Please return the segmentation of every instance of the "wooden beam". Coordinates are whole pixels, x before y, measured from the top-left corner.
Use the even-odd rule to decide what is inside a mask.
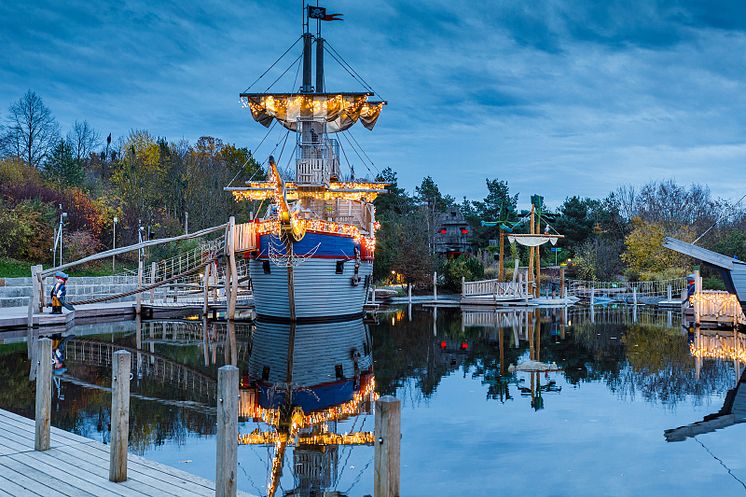
[[[218,375],[217,426],[216,449],[216,469],[215,492],[216,497],[235,497],[237,492],[237,451],[238,429],[239,368],[231,365],[219,367]]]
[[[35,417],[35,450],[40,451],[44,451],[50,448],[51,393],[52,361],[52,341],[48,338],[42,338],[37,341],[35,359],[37,363],[36,368]]]
[[[400,444],[401,408],[400,401],[392,396],[387,395],[379,398],[375,403],[375,438],[374,461],[374,497],[400,497]]]
[[[124,350],[118,350],[112,354],[112,396],[111,419],[109,480],[113,482],[122,482],[127,480],[127,458],[129,427],[130,375],[131,367],[131,354]]]
[[[227,225],[227,223],[221,225],[209,228],[192,233],[169,238],[150,240],[135,244],[110,250],[96,254],[43,271],[42,276],[50,275],[56,272],[90,262],[137,250],[149,247],[182,240],[197,238],[225,229]]]

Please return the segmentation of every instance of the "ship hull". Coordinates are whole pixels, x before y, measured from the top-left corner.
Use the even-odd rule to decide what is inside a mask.
[[[294,251],[297,257],[289,270],[282,256],[284,252],[266,234],[260,242],[260,252],[249,262],[257,317],[266,320],[294,320],[304,322],[347,319],[362,316],[368,287],[372,278],[373,264],[372,256],[365,259],[355,257],[356,245],[354,239],[338,235],[307,234],[302,241],[295,244]]]

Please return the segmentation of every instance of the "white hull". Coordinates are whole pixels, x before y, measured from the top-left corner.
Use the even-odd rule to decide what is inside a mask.
[[[361,261],[358,273],[360,279],[356,287],[352,283],[354,272],[354,261],[344,262],[342,274],[336,274],[337,258],[309,258],[301,261],[293,269],[295,316],[298,321],[331,319],[343,317],[361,316],[366,298],[366,283],[370,281],[374,263],[370,261]],[[287,320],[291,319],[290,301],[288,293],[288,269],[267,260],[250,260],[250,268],[257,316]],[[264,271],[265,261],[269,263],[269,275]]]

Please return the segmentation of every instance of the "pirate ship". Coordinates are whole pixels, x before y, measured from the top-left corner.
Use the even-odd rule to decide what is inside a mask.
[[[324,8],[308,6],[304,11],[304,28],[302,36],[302,85],[295,93],[241,93],[240,97],[256,122],[270,128],[278,123],[296,137],[294,160],[294,178],[284,179],[273,156],[268,157],[268,180],[250,181],[239,187],[227,187],[237,200],[267,201],[266,210],[253,220],[256,240],[248,258],[258,317],[297,321],[359,317],[362,313],[372,273],[377,225],[373,201],[377,195],[385,192],[385,184],[364,180],[355,180],[353,173],[345,177],[341,171],[340,142],[336,137],[358,123],[370,130],[374,127],[385,102],[372,100],[374,92],[328,92],[325,87],[324,58],[327,48],[320,31],[323,21],[338,20],[338,14],[327,14]],[[315,85],[311,80],[315,52]],[[316,34],[311,34],[310,25],[315,20]]]

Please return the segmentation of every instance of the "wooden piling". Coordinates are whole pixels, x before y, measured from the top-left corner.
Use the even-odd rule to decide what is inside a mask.
[[[52,365],[52,341],[48,338],[42,338],[37,341],[36,350],[36,370],[35,381],[36,385],[35,398],[35,450],[40,451],[44,451],[50,448],[51,393]]]
[[[433,297],[434,301],[437,301],[437,272],[434,272],[433,275]]]
[[[637,306],[638,305],[637,290],[637,286],[633,287],[633,305]]]
[[[129,423],[130,380],[131,364],[131,354],[124,350],[118,350],[112,354],[112,394],[110,448],[110,457],[109,480],[113,482],[122,482],[127,480],[127,459]]]
[[[412,284],[410,283],[408,283],[408,303],[411,304],[412,302]],[[462,290],[463,288],[463,283],[462,285]]]
[[[672,301],[672,285],[669,284],[667,287],[667,301],[670,302]]]
[[[392,396],[379,397],[375,404],[375,418],[374,483],[374,497],[400,497],[400,442],[401,410],[400,401]]]
[[[216,449],[216,466],[215,493],[216,497],[235,497],[237,492],[237,450],[238,428],[239,369],[231,365],[219,367],[218,375],[217,426]]]
[[[32,294],[29,302],[27,314],[27,325],[29,328],[33,327],[33,315],[40,306],[41,296],[42,291],[40,292],[37,282],[37,276],[42,270],[42,266],[36,265],[31,267],[31,280]]]
[[[566,295],[565,286],[565,268],[561,266],[560,271],[560,299],[564,299]]]

